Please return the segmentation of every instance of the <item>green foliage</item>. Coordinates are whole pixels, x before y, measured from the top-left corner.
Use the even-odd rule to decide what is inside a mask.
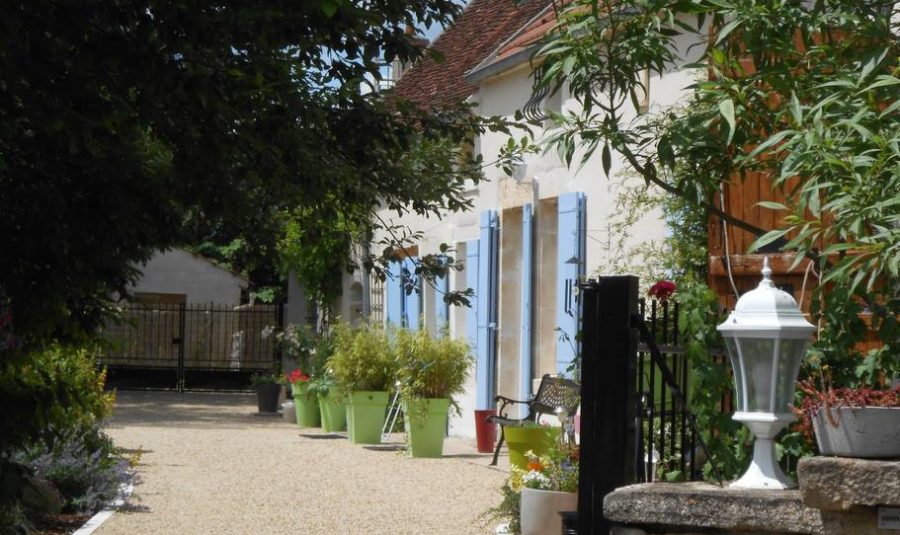
[[[470,354],[470,348],[466,342],[454,339],[447,335],[435,337],[431,335],[424,329],[412,330],[404,328],[392,331],[393,348],[397,361],[398,379],[401,383],[400,391],[405,398],[449,398],[455,407],[454,396],[463,393],[473,360]]]
[[[517,535],[521,533],[520,515],[521,499],[521,491],[512,489],[509,484],[505,484],[500,490],[502,497],[501,503],[485,512],[480,518],[490,521],[507,521],[507,531],[512,534]]]
[[[105,373],[97,370],[92,350],[55,344],[41,351],[0,359],[0,406],[5,407],[0,413],[0,436],[4,437],[0,449],[0,454],[38,440],[49,434],[74,429],[88,429],[110,413],[114,397],[113,393],[104,391]]]
[[[463,189],[481,179],[481,159],[463,150],[463,144],[487,129],[507,129],[505,122],[475,118],[464,104],[434,115],[404,102],[389,102],[377,90],[361,95],[360,86],[379,84],[384,61],[412,62],[425,53],[406,29],[448,24],[462,7],[453,0],[429,0],[414,3],[386,0],[373,9],[327,0],[264,6],[111,1],[89,6],[44,1],[31,4],[6,4],[0,10],[0,159],[0,202],[4,207],[3,251],[16,251],[0,258],[0,298],[10,299],[22,343],[89,336],[112,312],[110,299],[126,293],[138,274],[135,265],[147,260],[155,250],[183,244],[218,251],[240,271],[273,287],[272,274],[256,275],[274,255],[273,242],[281,233],[284,213],[334,202],[346,218],[384,207],[398,213],[433,213],[470,206]]]
[[[598,148],[617,150],[643,179],[760,236],[756,246],[774,243],[785,250],[816,258],[824,281],[849,280],[853,286],[864,283],[869,291],[879,290],[894,297],[900,270],[900,202],[882,192],[896,190],[900,163],[900,107],[897,103],[899,37],[890,24],[893,2],[848,0],[807,4],[704,1],[583,0],[573,3],[542,50],[547,77],[545,84],[559,84],[564,77],[584,107],[569,112],[551,141],[570,163],[578,146],[586,159]],[[776,186],[788,199],[787,206],[762,202],[763,210],[774,210],[780,219],[778,228],[770,233],[722,213],[709,202],[722,184],[752,171],[772,172]],[[687,71],[694,69],[699,80],[688,92],[686,106],[645,116],[639,121],[628,120],[642,87],[640,74],[645,68],[662,74],[675,65]],[[716,40],[705,40],[710,23],[718,30]],[[697,46],[688,49],[683,43],[693,40]]]
[[[381,327],[365,324],[355,327],[342,323],[338,323],[332,326],[334,345],[334,352],[328,360],[327,368],[337,383],[344,392],[365,391],[386,391],[392,389],[396,373],[396,360],[391,350],[391,343],[386,332]]]
[[[336,199],[330,198],[320,205],[300,208],[292,211],[287,215],[282,235],[277,244],[282,272],[285,276],[289,271],[293,271],[308,293],[309,297],[317,303],[327,312],[332,302],[341,295],[343,274],[354,269],[350,260],[351,248],[354,242],[354,229],[360,225],[348,220],[343,216]]]
[[[291,325],[274,333],[276,350],[280,351],[282,360],[292,363],[301,369],[304,373],[312,378],[325,372],[325,363],[331,352],[328,341],[321,341],[328,336],[315,334],[307,325]]]
[[[705,477],[713,478],[712,464],[725,479],[734,479],[742,473],[750,459],[752,439],[744,425],[731,419],[731,414],[721,412],[721,401],[727,396],[733,396],[734,385],[730,372],[730,363],[723,361],[716,361],[709,348],[723,348],[723,343],[715,327],[722,321],[716,295],[704,284],[688,275],[679,282],[678,296],[680,307],[679,325],[681,329],[681,339],[689,359],[694,380],[690,403],[703,439],[707,445],[710,456],[703,468]]]
[[[250,381],[252,385],[256,385],[279,384],[284,382],[284,378],[281,374],[277,373],[256,373],[250,376]]]

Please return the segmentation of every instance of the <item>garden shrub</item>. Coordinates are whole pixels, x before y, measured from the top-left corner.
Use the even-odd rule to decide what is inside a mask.
[[[59,492],[63,500],[62,511],[68,513],[89,513],[97,510],[115,497],[120,487],[128,478],[129,462],[117,453],[110,439],[97,426],[87,430],[72,429],[51,435],[14,455],[13,460],[33,471],[35,476],[51,483]]]
[[[4,437],[0,445],[0,527],[12,533],[27,532],[27,528],[42,517],[63,511],[80,512],[94,510],[114,495],[128,465],[116,453],[111,441],[100,430],[101,420],[110,414],[114,395],[104,390],[105,373],[97,369],[91,348],[51,344],[34,351],[19,347],[4,351],[0,364],[0,437]]]

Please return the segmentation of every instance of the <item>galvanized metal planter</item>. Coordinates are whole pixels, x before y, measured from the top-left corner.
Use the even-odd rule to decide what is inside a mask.
[[[824,408],[818,412],[812,420],[815,433],[820,452],[824,455],[865,458],[900,458],[900,407],[840,407],[836,408]],[[837,424],[833,426],[825,412],[829,410],[832,418]]]

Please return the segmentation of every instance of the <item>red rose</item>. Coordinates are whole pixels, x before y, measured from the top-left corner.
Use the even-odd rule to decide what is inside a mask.
[[[662,280],[654,284],[648,291],[649,295],[663,301],[668,300],[677,290],[676,286],[672,281]]]

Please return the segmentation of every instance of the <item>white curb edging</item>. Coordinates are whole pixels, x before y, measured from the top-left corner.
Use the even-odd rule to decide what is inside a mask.
[[[117,498],[109,504],[102,510],[90,518],[82,527],[75,531],[72,535],[90,535],[115,513],[121,506],[125,504],[125,500],[133,493],[133,481],[129,481],[127,484],[123,484],[120,488]]]

